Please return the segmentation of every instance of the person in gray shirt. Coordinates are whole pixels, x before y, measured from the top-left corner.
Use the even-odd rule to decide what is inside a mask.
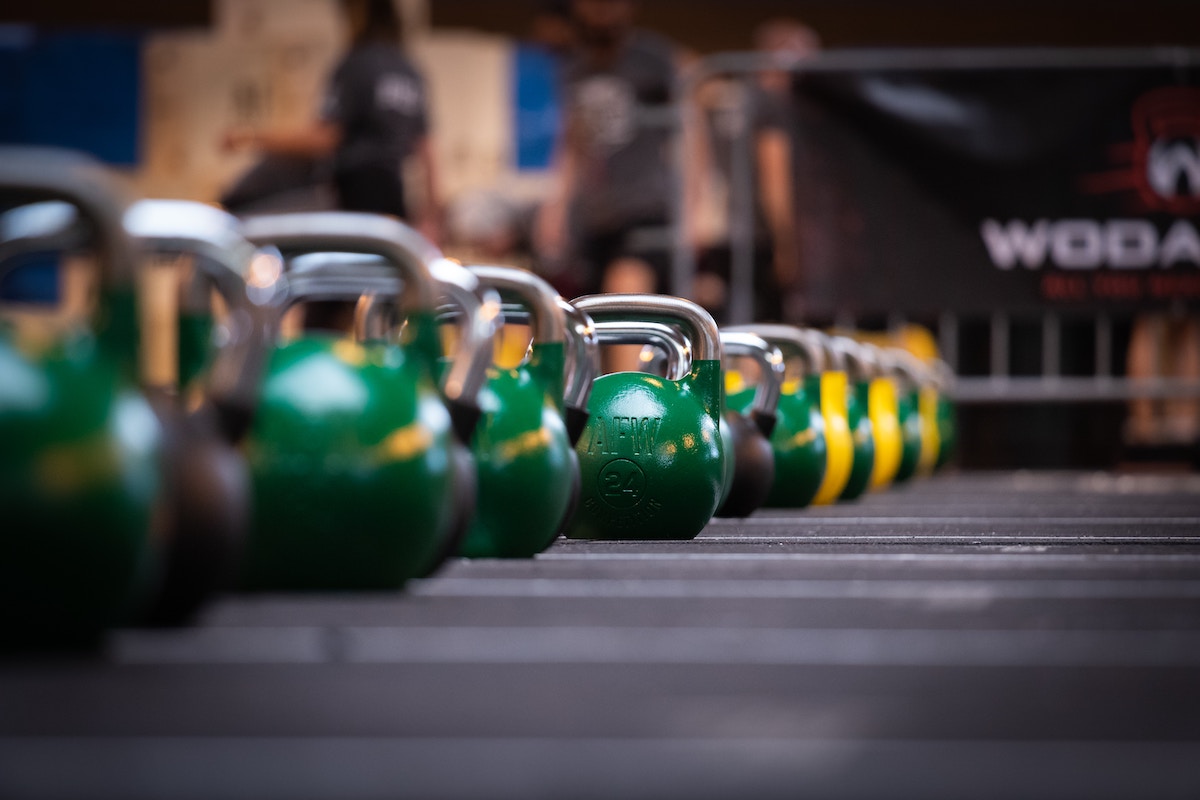
[[[578,42],[577,52],[566,68],[566,132],[558,150],[556,189],[544,205],[539,218],[536,238],[542,257],[562,263],[570,258],[573,268],[566,278],[580,292],[635,292],[668,291],[671,200],[675,177],[669,149],[678,130],[672,95],[682,54],[665,38],[633,28],[633,0],[574,0],[572,7]]]
[[[352,47],[332,73],[318,121],[299,130],[236,129],[226,134],[225,143],[229,149],[256,148],[270,155],[332,158],[333,181],[340,209],[384,213],[408,220],[413,218],[405,200],[404,163],[412,157],[420,161],[425,202],[414,222],[429,238],[438,239],[439,202],[434,163],[428,132],[426,91],[423,79],[400,46],[400,23],[391,0],[342,0],[353,31]]]

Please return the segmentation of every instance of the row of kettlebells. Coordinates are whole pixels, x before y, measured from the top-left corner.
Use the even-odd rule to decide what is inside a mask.
[[[82,157],[57,151],[0,149],[0,277],[35,254],[88,248],[99,266],[100,291],[92,324],[33,349],[11,330],[0,336],[0,492],[7,523],[0,539],[0,580],[9,649],[87,641],[114,624],[174,624],[187,620],[215,591],[226,590],[379,590],[431,573],[449,557],[529,557],[546,548],[560,533],[579,538],[692,538],[718,513],[742,517],[762,504],[793,507],[853,497],[944,461],[954,436],[940,377],[909,356],[782,325],[719,332],[709,315],[689,300],[657,295],[603,295],[566,302],[532,273],[501,267],[462,268],[396,220],[363,214],[319,213],[265,216],[239,221],[209,206],[177,201],[129,201],[106,172]],[[149,391],[139,386],[136,278],[148,254],[188,255],[192,266],[178,316],[180,391]],[[309,331],[285,341],[279,332],[290,307],[321,301],[355,302],[354,337]],[[501,368],[493,359],[494,338],[502,322],[527,322],[533,339],[521,363]],[[597,376],[601,345],[645,344],[647,371]],[[722,356],[757,361],[755,385],[741,390],[723,369]],[[220,293],[227,312],[216,326],[209,297]],[[444,330],[452,331],[450,356],[444,356]]]

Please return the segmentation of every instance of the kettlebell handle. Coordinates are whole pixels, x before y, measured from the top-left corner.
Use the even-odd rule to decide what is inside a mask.
[[[588,405],[594,381],[600,370],[598,345],[592,319],[560,296],[556,296],[555,302],[564,319],[566,332],[563,402],[566,426],[572,445],[576,443],[586,427],[590,415]],[[500,315],[504,324],[533,325],[531,311],[523,304],[507,302],[501,304]],[[439,309],[439,319],[452,318],[460,313],[456,307]],[[369,298],[364,297],[366,314],[370,316],[374,307]]]
[[[893,374],[912,391],[918,390],[929,382],[929,372],[921,361],[909,351],[895,347],[891,347],[886,350],[892,361],[891,369]]]
[[[563,314],[567,329],[564,398],[565,420],[568,433],[572,445],[576,444],[586,427],[590,414],[588,407],[593,384],[600,371],[599,344],[593,319],[560,296],[555,301]]]
[[[928,367],[935,387],[939,394],[950,394],[953,390],[956,377],[952,367],[945,361],[939,358],[928,363]]]
[[[607,320],[594,323],[600,345],[646,345],[653,348],[665,358],[665,376],[667,380],[678,381],[687,376],[691,369],[692,355],[689,343],[678,328],[664,323],[639,320]]]
[[[98,257],[102,285],[107,288],[133,289],[137,266],[137,247],[123,227],[124,216],[132,201],[123,187],[97,162],[87,155],[63,149],[46,147],[0,147],[0,183],[6,192],[28,192],[31,196],[28,201],[63,200],[73,205],[91,224]],[[0,277],[14,266],[14,260],[6,258],[0,262]]]
[[[285,272],[286,293],[281,312],[301,303],[324,301],[337,301],[354,302],[367,293],[390,299],[399,298],[404,291],[405,281],[399,277],[383,257],[359,253],[321,252],[304,254],[288,260]]]
[[[478,396],[487,380],[487,371],[493,361],[495,336],[500,323],[500,299],[496,292],[481,284],[471,272],[458,264],[445,258],[439,258],[430,265],[435,280],[445,294],[463,312],[458,326],[459,334],[450,368],[443,379],[442,390],[455,415],[457,430],[463,443],[469,442],[480,414]],[[472,409],[474,413],[469,419],[467,409]]]
[[[873,372],[869,354],[867,354],[863,345],[851,338],[845,336],[835,335],[829,337],[830,347],[834,352],[840,355],[841,360],[850,379],[856,382],[868,380],[873,376]]]
[[[247,218],[243,224],[243,235],[258,246],[275,246],[285,254],[344,251],[382,256],[405,282],[400,304],[402,312],[435,311],[438,292],[429,266],[443,257],[439,249],[413,229],[393,218],[369,213],[326,211],[264,215]]]
[[[783,355],[779,348],[756,334],[740,331],[722,330],[720,334],[724,354],[742,356],[753,359],[759,366],[759,378],[750,410],[751,417],[763,435],[769,439],[777,420],[777,409],[785,373],[785,363]]]
[[[468,265],[467,270],[477,278],[482,284],[499,292],[502,298],[516,296],[531,313],[534,342],[542,343],[564,343],[566,336],[566,323],[563,310],[558,305],[559,294],[547,282],[538,276],[521,269],[489,265]]]
[[[614,294],[580,296],[571,302],[598,322],[610,319],[624,320],[637,319],[653,322],[659,322],[682,327],[684,334],[690,345],[693,361],[720,361],[722,352],[718,328],[709,313],[694,302],[674,296],[650,294]]]
[[[858,341],[862,355],[866,362],[868,378],[873,379],[888,377],[886,356],[879,345],[870,342]]]
[[[219,351],[206,379],[205,394],[217,411],[224,433],[233,441],[239,440],[249,429],[257,403],[258,391],[274,335],[275,302],[282,289],[277,285],[257,287],[270,293],[251,298],[245,279],[257,254],[256,247],[240,235],[238,219],[220,210],[197,202],[174,200],[143,200],[132,205],[125,214],[124,228],[148,252],[168,254],[186,253],[195,256],[196,270],[213,284],[230,307],[226,326],[231,338]]]
[[[723,329],[722,333],[751,333],[780,348],[785,356],[798,356],[804,365],[806,375],[814,375],[823,372],[828,366],[827,354],[818,331],[788,325],[763,323],[759,324],[731,326]]]

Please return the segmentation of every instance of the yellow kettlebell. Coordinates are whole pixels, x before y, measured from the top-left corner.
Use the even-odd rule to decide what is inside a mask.
[[[868,413],[873,425],[875,441],[875,460],[870,482],[871,489],[882,489],[891,485],[901,464],[903,444],[899,420],[897,387],[886,364],[887,354],[874,344],[863,343],[866,356],[869,360],[870,378],[868,393]]]
[[[825,422],[827,458],[825,475],[811,505],[829,505],[835,503],[844,491],[852,472],[854,453],[854,442],[848,419],[848,393],[850,389],[843,356],[832,344],[832,338],[819,331],[807,329],[803,332],[814,339],[825,356],[825,370],[808,377],[810,391],[819,396],[821,412]]]

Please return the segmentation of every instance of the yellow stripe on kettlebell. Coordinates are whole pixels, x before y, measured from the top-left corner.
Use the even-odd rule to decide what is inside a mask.
[[[821,379],[820,406],[825,423],[827,458],[825,475],[813,501],[812,505],[828,505],[834,503],[841,495],[850,477],[853,464],[853,438],[849,427],[847,405],[848,381],[846,372],[822,372]]]
[[[731,369],[725,371],[725,390],[727,395],[731,395],[743,391],[746,387],[745,379],[741,372],[737,370]]]
[[[918,410],[921,434],[921,448],[918,463],[918,473],[922,475],[932,474],[940,447],[940,433],[937,420],[938,395],[934,388],[926,386],[920,389],[918,404]]]
[[[873,425],[875,441],[875,459],[870,482],[872,488],[884,488],[891,484],[900,466],[902,458],[902,436],[898,419],[898,404],[895,385],[890,378],[875,378],[871,383],[868,392],[868,413]]]

